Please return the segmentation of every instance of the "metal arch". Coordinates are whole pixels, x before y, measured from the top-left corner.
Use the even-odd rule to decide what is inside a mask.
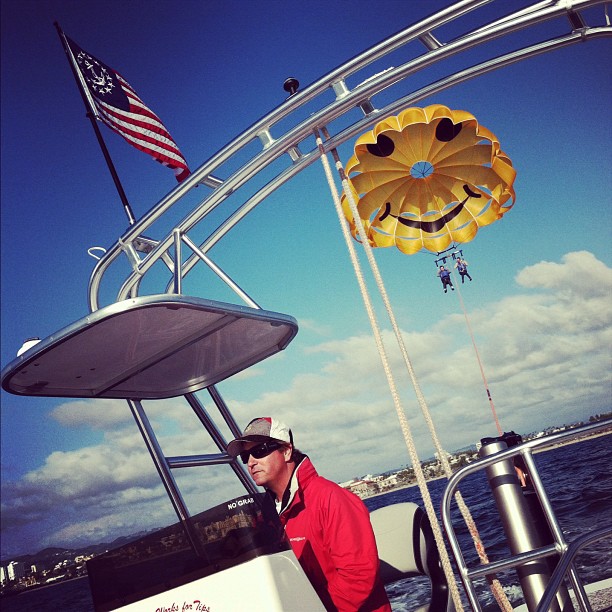
[[[376,118],[366,117],[328,140],[324,145],[326,151],[336,148],[370,127],[382,116],[392,115],[398,112],[407,105],[413,104],[431,95],[470,79],[506,65],[519,61],[546,51],[552,50],[551,45],[544,48],[540,45],[535,45],[519,52],[510,54],[478,65],[436,82],[409,95],[403,97],[381,109],[376,111]],[[300,164],[294,164],[281,173],[254,196],[249,199],[209,236],[200,248],[204,253],[209,250],[233,227],[272,192],[319,158],[318,152],[313,151],[307,155],[303,157]],[[555,49],[575,42],[582,34],[572,35],[555,41]],[[182,267],[185,274],[198,262],[197,257],[191,256]],[[590,37],[601,34],[602,28],[589,30]]]
[[[441,43],[432,34],[433,30],[495,0],[463,0],[394,35],[349,61],[287,100],[244,132],[204,163],[130,228],[97,263],[90,278],[88,291],[90,311],[98,310],[100,283],[109,267],[122,253],[126,255],[132,269],[118,291],[118,300],[136,296],[141,279],[161,258],[174,275],[167,288],[180,286],[180,280],[202,259],[196,252],[183,263],[178,259],[172,260],[170,252],[179,237],[184,236],[228,198],[274,162],[287,154],[292,162],[255,194],[238,207],[197,249],[204,255],[255,207],[284,183],[320,158],[316,146],[305,154],[300,150],[316,128],[320,128],[360,107],[363,116],[325,142],[325,150],[337,147],[371,126],[383,116],[459,83],[521,60],[574,43],[612,34],[611,26],[588,27],[579,11],[605,2],[605,0],[544,0],[480,27],[450,42]],[[370,103],[372,97],[405,80],[410,75],[476,46],[554,18],[567,17],[571,33],[523,48],[469,67],[397,99],[379,110]],[[151,225],[200,183],[214,190],[160,241],[150,241],[145,250],[139,243]],[[346,84],[346,79],[418,38],[427,51],[399,66],[368,77],[351,90]],[[328,94],[330,87],[335,95],[335,99],[275,139],[271,132],[272,128],[307,104]],[[264,148],[225,180],[217,178],[225,163],[258,138]]]

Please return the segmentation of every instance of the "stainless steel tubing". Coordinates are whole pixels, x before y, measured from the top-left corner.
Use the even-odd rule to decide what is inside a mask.
[[[531,516],[527,502],[523,494],[513,461],[509,459],[493,464],[486,468],[487,476],[512,555],[524,553],[540,548],[545,544],[539,534],[534,521],[530,520]],[[550,570],[545,558],[527,562],[517,567],[517,571],[527,607],[531,611],[535,610],[545,591],[550,579]],[[479,456],[486,457],[505,450],[509,447],[505,441],[498,439],[483,441]],[[555,602],[549,610],[559,612],[563,609]]]

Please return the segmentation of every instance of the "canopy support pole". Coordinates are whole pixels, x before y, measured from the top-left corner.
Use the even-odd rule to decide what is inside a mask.
[[[140,401],[127,399],[128,404],[151,456],[180,522],[191,545],[196,554],[202,558],[207,559],[205,551],[191,525],[189,512],[174,478],[167,460],[163,453],[153,429]]]

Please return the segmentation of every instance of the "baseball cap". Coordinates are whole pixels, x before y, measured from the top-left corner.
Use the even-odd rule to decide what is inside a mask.
[[[236,457],[243,451],[245,443],[264,442],[269,439],[273,439],[286,444],[293,444],[293,437],[290,428],[284,423],[272,417],[257,417],[250,422],[246,427],[241,437],[231,441],[228,445],[227,451],[231,456]]]

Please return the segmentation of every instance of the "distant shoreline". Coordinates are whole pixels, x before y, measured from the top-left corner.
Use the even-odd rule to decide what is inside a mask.
[[[584,436],[564,442],[560,442],[549,448],[535,451],[533,452],[544,452],[553,448],[557,448],[561,446],[569,445],[591,439],[594,439],[612,433],[612,423],[607,430],[599,432],[590,434],[585,434]]]
[[[8,590],[1,593],[0,598],[11,597],[16,597],[33,591],[37,591],[63,584],[77,580],[87,579],[89,575],[85,574],[80,576],[58,580],[56,580],[51,583],[46,583],[29,586],[17,591]]]
[[[588,434],[578,438],[569,440],[555,444],[551,447],[537,450],[534,451],[535,454],[552,450],[556,448],[581,442],[600,437],[612,433],[612,424],[610,427],[604,431]],[[413,482],[409,484],[397,486],[381,492],[366,496],[361,498],[363,500],[367,500],[394,492],[419,486],[417,482]],[[444,475],[426,479],[426,483],[433,482],[438,480],[448,478]]]

